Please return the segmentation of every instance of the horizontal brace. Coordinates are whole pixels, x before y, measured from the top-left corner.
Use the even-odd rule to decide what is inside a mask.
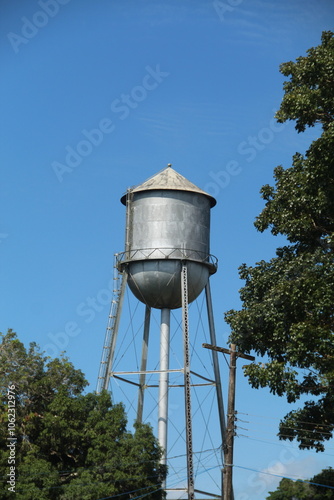
[[[132,385],[134,385],[138,387],[140,387],[140,384],[136,383],[132,381],[130,381],[121,377],[114,375],[112,376],[115,378],[121,380]]]
[[[180,491],[187,492],[187,489],[185,488],[166,488],[165,491]]]
[[[203,342],[202,347],[212,350],[220,352],[227,354],[231,354],[232,351],[228,349],[217,346],[212,345],[204,343]],[[255,358],[254,356],[244,354],[237,351],[233,351],[235,352],[237,357],[243,358],[254,362]]]
[[[142,386],[142,385],[128,380],[122,377],[121,377],[114,375],[114,378],[125,381],[126,382],[135,385],[139,387],[142,387],[142,389],[153,388],[157,388],[160,386],[157,384],[146,384]],[[201,384],[190,384],[190,387],[198,387],[211,386],[215,384],[211,383],[203,383]],[[177,384],[175,384],[168,385],[168,388],[183,388],[185,384],[181,384],[175,385]]]
[[[214,494],[203,491],[195,489],[194,491],[197,493],[203,494],[209,496],[214,497],[212,498],[216,498],[220,500],[221,497],[216,495],[217,494]]]
[[[183,369],[173,369],[171,370],[158,370],[138,371],[134,371],[124,372],[126,371],[118,372],[111,372],[110,374],[111,376],[120,375],[144,374],[165,373],[171,373],[176,372],[183,373]]]
[[[195,372],[191,371],[190,372],[190,373],[198,377],[211,383],[215,385],[216,383],[216,382],[201,375]]]
[[[142,374],[167,373],[184,373],[184,368],[180,368],[182,369],[161,370],[157,370],[137,371],[130,371],[112,372],[111,371],[110,376],[121,375],[138,375]],[[190,372],[191,374],[208,382],[213,385],[216,383],[216,382],[201,375],[195,372],[191,371]]]
[[[190,384],[190,387],[194,387],[211,386],[216,384],[214,383],[200,383],[198,384]],[[184,387],[184,384],[180,385],[169,385],[169,387]]]

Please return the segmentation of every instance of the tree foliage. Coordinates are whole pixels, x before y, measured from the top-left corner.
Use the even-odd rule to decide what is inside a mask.
[[[127,421],[123,404],[113,405],[107,391],[99,395],[92,393],[82,394],[87,383],[82,372],[75,369],[66,357],[50,360],[40,353],[36,344],[31,344],[27,351],[14,332],[10,331],[5,335],[1,334],[2,342],[0,346],[1,421],[0,432],[1,451],[0,456],[2,488],[0,494],[1,499],[12,498],[14,492],[8,490],[9,452],[7,444],[13,442],[9,440],[9,408],[8,387],[15,393],[15,476],[16,482],[15,491],[17,500],[44,499],[75,500],[94,500],[117,495],[120,500],[125,500],[144,493],[146,498],[156,500],[162,498],[161,483],[166,470],[160,465],[161,451],[149,425],[136,425],[134,434],[127,431]]]
[[[241,265],[240,276],[246,283],[241,290],[242,309],[229,311],[224,315],[231,328],[231,339],[244,353],[254,349],[258,355],[267,357],[267,363],[253,363],[244,369],[253,388],[268,387],[274,394],[285,395],[291,403],[306,395],[311,397],[299,409],[291,411],[280,423],[279,436],[283,439],[298,440],[301,448],[314,448],[319,451],[324,449],[324,441],[331,438],[334,427],[334,272],[334,119],[334,32],[323,32],[320,46],[309,49],[307,56],[281,65],[280,71],[290,79],[284,84],[285,93],[276,117],[278,121],[295,120],[298,133],[304,131],[306,127],[318,126],[320,135],[310,146],[304,155],[296,152],[289,168],[278,167],[274,170],[275,186],[263,185],[261,193],[266,205],[255,221],[255,227],[261,232],[269,228],[274,235],[281,234],[287,238],[287,245],[277,249],[276,256],[268,262],[262,261],[253,266]]]
[[[267,500],[329,500],[334,499],[334,469],[330,468],[325,469],[308,481],[296,481],[286,478],[282,479],[276,491],[272,492],[269,492],[269,496],[267,496]]]

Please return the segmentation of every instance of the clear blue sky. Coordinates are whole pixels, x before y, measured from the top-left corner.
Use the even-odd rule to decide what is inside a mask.
[[[280,64],[305,54],[307,48],[320,44],[321,31],[333,29],[334,7],[331,0],[225,0],[217,4],[210,0],[39,0],[1,0],[0,15],[2,75],[1,82],[1,162],[2,166],[0,236],[2,298],[0,330],[14,329],[25,344],[35,340],[42,348],[55,344],[54,337],[68,329],[66,352],[72,362],[87,375],[91,391],[95,389],[108,311],[102,290],[107,288],[112,275],[113,255],[124,248],[124,208],[118,200],[128,186],[138,184],[170,163],[177,171],[217,198],[217,205],[212,211],[212,251],[219,259],[219,272],[211,279],[219,344],[227,346],[228,328],[223,319],[223,311],[240,306],[238,291],[242,284],[238,277],[238,265],[271,258],[282,240],[256,232],[252,222],[263,206],[259,193],[261,185],[272,182],[272,169],[279,164],[289,168],[294,152],[303,152],[317,133],[316,129],[299,136],[291,123],[279,126],[272,118],[283,96],[283,78],[278,69]],[[238,369],[237,411],[248,414],[236,440],[235,481],[236,500],[260,500],[279,483],[276,478],[240,468],[243,467],[300,477],[310,477],[326,466],[334,466],[334,444],[330,442],[325,453],[301,452],[284,447],[275,437],[279,418],[292,408],[265,390],[253,391]],[[222,361],[222,373],[226,384],[226,364]],[[77,312],[91,309],[89,317]]]

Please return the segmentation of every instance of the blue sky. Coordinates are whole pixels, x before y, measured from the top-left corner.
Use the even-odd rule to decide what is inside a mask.
[[[298,136],[292,123],[281,125],[272,120],[283,96],[283,78],[278,69],[280,64],[305,54],[307,49],[320,43],[321,31],[333,29],[334,9],[331,0],[267,0],[227,0],[223,2],[200,0],[49,0],[3,0],[1,6],[1,57],[4,69],[1,81],[1,163],[3,171],[1,193],[0,239],[2,296],[1,301],[1,330],[14,329],[27,346],[33,340],[57,356],[61,350],[54,338],[63,339],[69,359],[86,374],[91,390],[95,389],[108,313],[108,288],[113,268],[113,254],[124,248],[124,209],[119,200],[127,187],[140,183],[170,163],[176,170],[217,199],[217,205],[212,211],[211,251],[219,258],[219,271],[211,280],[219,344],[226,346],[229,329],[223,320],[223,311],[240,306],[238,268],[241,263],[253,264],[262,259],[270,259],[283,239],[256,232],[252,222],[264,206],[258,192],[263,184],[272,183],[272,169],[279,164],[289,168],[294,152],[304,152],[318,131],[314,129]],[[279,418],[292,408],[265,390],[253,391],[243,379],[240,362],[236,406],[247,430],[239,430],[235,451],[235,500],[260,500],[279,480],[256,470],[307,478],[333,463],[333,441],[324,454],[302,452],[278,441],[275,435]],[[227,377],[226,365],[222,359],[221,368],[225,393]]]

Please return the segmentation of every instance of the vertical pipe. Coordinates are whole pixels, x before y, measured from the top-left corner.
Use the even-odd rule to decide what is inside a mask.
[[[132,239],[133,237],[132,232],[133,228],[132,223],[132,200],[133,194],[130,188],[127,190],[126,199],[126,219],[125,240],[125,256],[126,260],[130,260],[130,254]]]
[[[170,310],[164,307],[161,311],[160,345],[160,369],[159,392],[158,421],[158,437],[159,443],[163,450],[163,455],[161,459],[162,464],[166,465],[167,461],[167,435],[168,413],[168,395],[169,373],[168,374],[169,366],[169,354],[170,332]],[[165,480],[161,487],[165,489],[166,485]]]
[[[144,399],[144,395],[146,376],[147,361],[148,345],[149,336],[150,320],[151,311],[150,307],[146,305],[145,311],[144,330],[143,337],[142,350],[140,370],[141,371],[139,383],[140,384],[138,397],[137,418],[137,422],[140,423],[142,422],[143,409]]]

